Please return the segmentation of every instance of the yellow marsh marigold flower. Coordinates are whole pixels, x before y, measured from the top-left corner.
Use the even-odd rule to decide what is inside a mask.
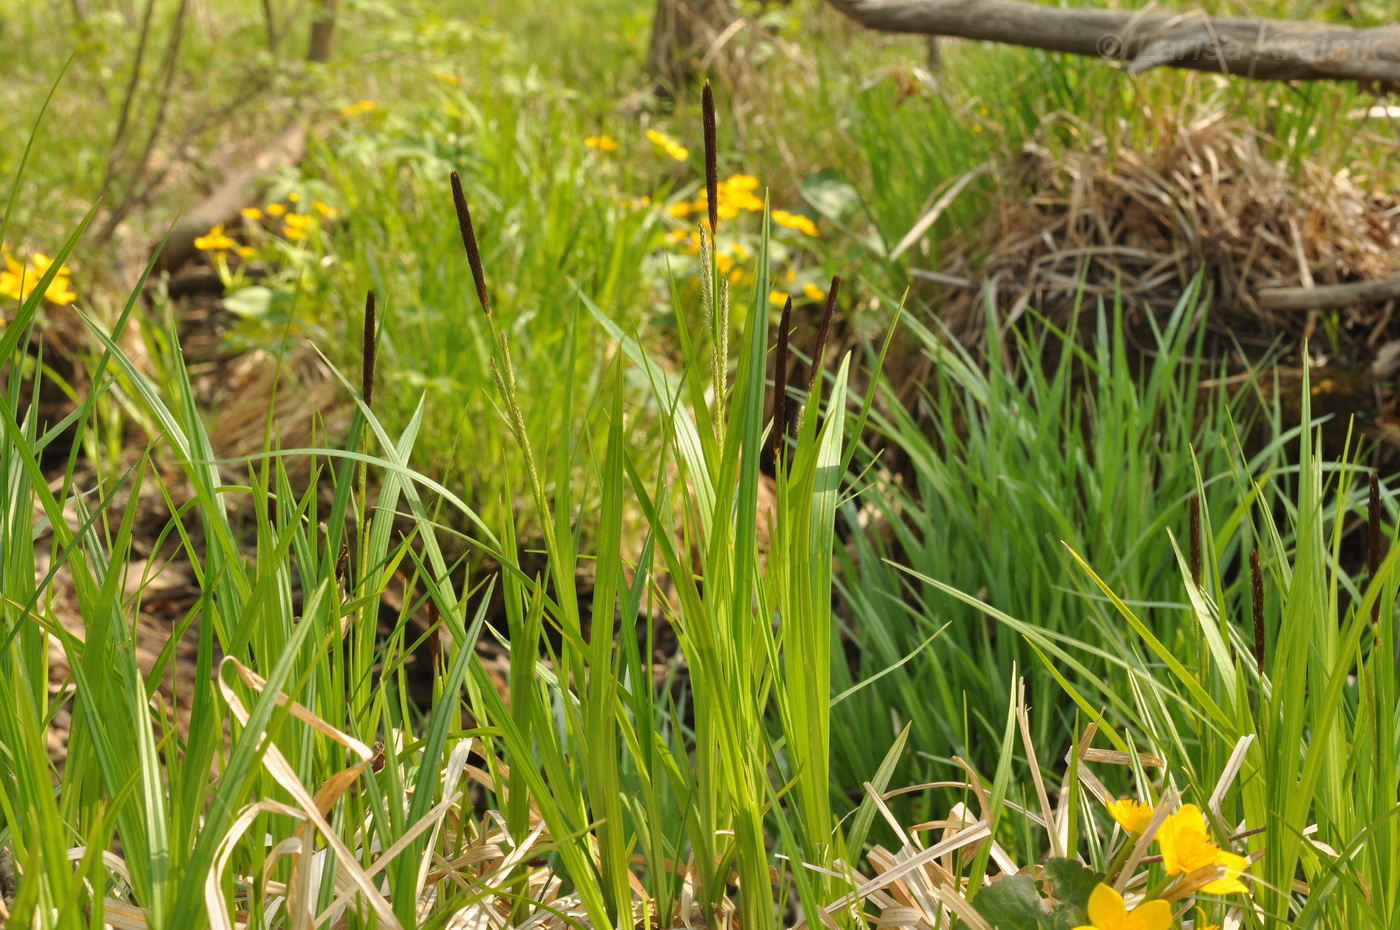
[[[687,216],[693,211],[697,209],[704,209],[703,204],[698,203],[694,204],[686,201],[678,201],[667,206],[666,211],[668,216],[679,218]]]
[[[263,214],[262,210],[256,207],[245,207],[240,212],[243,217],[251,221],[256,221],[262,218]]]
[[[1107,810],[1116,822],[1127,832],[1133,834],[1141,834],[1147,827],[1153,816],[1153,807],[1131,799],[1111,801],[1107,805]]]
[[[30,296],[42,277],[52,268],[54,261],[41,253],[31,255],[29,268],[14,260],[8,249],[0,245],[0,257],[3,261],[4,270],[0,272],[0,296],[21,301],[25,300]],[[76,294],[72,293],[69,277],[71,271],[66,265],[57,271],[44,292],[45,299],[53,304],[66,305],[76,300]]]
[[[757,212],[763,209],[763,201],[753,193],[758,183],[758,179],[750,175],[735,175],[717,184],[717,212],[721,218],[734,218],[742,211]],[[692,208],[699,213],[708,209],[708,197],[706,191],[701,191]]]
[[[815,225],[810,218],[800,214],[795,214],[782,210],[774,210],[771,215],[773,222],[784,227],[796,230],[810,237],[817,237],[819,233]]]
[[[1168,930],[1172,922],[1172,908],[1166,901],[1156,900],[1146,902],[1129,911],[1123,897],[1108,884],[1099,884],[1090,895],[1087,909],[1091,925],[1080,925],[1076,930]]]
[[[1210,865],[1223,865],[1228,874],[1225,878],[1210,882],[1201,889],[1208,894],[1246,893],[1248,889],[1238,878],[1247,869],[1247,860],[1243,857],[1224,851],[1209,840],[1203,815],[1195,805],[1184,805],[1180,810],[1168,817],[1156,835],[1167,874],[1187,874]]]
[[[681,144],[655,129],[650,129],[645,133],[648,140],[662,149],[670,157],[678,161],[687,161],[690,152]]]
[[[362,99],[354,103],[341,108],[340,113],[344,116],[354,116],[373,111],[377,109],[377,105],[371,101],[366,99]]]
[[[600,135],[596,136],[591,136],[584,139],[585,146],[607,152],[616,151],[619,147],[619,143],[614,139],[606,135]]]
[[[286,207],[280,203],[273,203],[266,206],[265,209],[268,216],[280,216],[286,213]]]
[[[288,213],[285,218],[283,232],[286,238],[293,241],[297,241],[305,238],[315,226],[315,218],[309,215],[296,213]]]
[[[235,248],[235,252],[240,258],[247,259],[252,257],[257,252],[252,246],[240,246]]]
[[[808,283],[803,286],[803,292],[806,297],[813,301],[822,301],[825,297],[824,292],[816,285],[812,283]]]
[[[314,200],[312,206],[323,218],[332,219],[338,218],[339,214],[337,209],[320,200]]]
[[[789,298],[790,295],[783,291],[777,290],[771,290],[769,297],[769,302],[774,305],[779,306],[783,306]]]
[[[35,272],[41,276],[46,273],[53,266],[53,260],[41,253],[36,253],[31,256],[30,260]],[[71,274],[71,269],[67,266],[62,266],[58,272],[58,276],[65,276]]]
[[[218,224],[209,230],[207,234],[194,240],[195,248],[201,251],[224,251],[234,248],[236,243],[224,233],[224,224]]]

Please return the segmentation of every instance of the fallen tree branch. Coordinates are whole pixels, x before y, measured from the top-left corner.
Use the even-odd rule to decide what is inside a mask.
[[[1259,290],[1258,299],[1262,308],[1274,310],[1307,310],[1350,306],[1377,303],[1400,298],[1400,277],[1369,281],[1313,287],[1268,288]]]
[[[1128,62],[1128,72],[1137,73],[1162,65],[1267,80],[1354,80],[1382,90],[1400,90],[1400,26],[1393,25],[1363,29],[1320,23],[1232,17],[1211,17],[1204,14],[1052,7],[1022,0],[826,0],[829,4],[867,28],[886,31],[947,36],[1015,45]]]
[[[256,187],[265,176],[281,168],[296,164],[306,154],[307,128],[299,118],[295,118],[251,161],[228,176],[223,183],[203,201],[185,213],[173,227],[164,248],[156,259],[155,272],[176,270],[195,253],[194,240],[216,225],[229,225],[237,221],[241,209],[254,203]]]

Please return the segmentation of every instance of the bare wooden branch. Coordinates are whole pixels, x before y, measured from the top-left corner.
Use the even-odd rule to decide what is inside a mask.
[[[1382,89],[1400,89],[1400,26],[1393,25],[1364,29],[1321,23],[1230,17],[1211,17],[1204,14],[1052,7],[1022,0],[826,0],[829,4],[868,28],[886,31],[948,36],[1003,43],[1128,62],[1128,71],[1136,73],[1163,65],[1265,80],[1354,80]]]
[[[1275,310],[1305,310],[1341,307],[1377,303],[1400,298],[1400,278],[1384,279],[1336,285],[1261,289],[1257,297],[1262,308]]]

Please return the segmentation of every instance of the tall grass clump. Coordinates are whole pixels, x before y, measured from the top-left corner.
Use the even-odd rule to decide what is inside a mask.
[[[938,781],[952,754],[987,769],[1002,751],[999,720],[1015,679],[1038,662],[1030,643],[983,619],[978,611],[919,580],[923,576],[984,596],[1009,614],[1027,619],[1052,638],[1071,636],[1094,643],[1099,652],[1084,659],[1089,678],[1119,675],[1110,659],[1129,647],[1111,604],[1084,584],[1063,547],[1086,554],[1114,590],[1127,590],[1151,630],[1178,629],[1187,609],[1178,587],[1169,530],[1184,537],[1186,499],[1197,493],[1214,513],[1232,513],[1216,527],[1218,548],[1229,558],[1245,544],[1235,504],[1238,483],[1282,467],[1280,414],[1267,403],[1252,376],[1216,382],[1202,345],[1205,302],[1193,287],[1166,322],[1149,330],[1148,361],[1136,360],[1122,315],[1115,306],[1098,309],[1091,339],[1034,320],[1005,328],[988,304],[983,358],[912,318],[904,326],[927,363],[927,375],[900,397],[888,386],[888,402],[870,419],[878,437],[868,483],[844,508],[849,533],[839,585],[849,612],[855,682],[898,666],[871,685],[881,700],[842,706],[835,713],[841,727],[862,737],[846,743],[838,765],[841,781],[858,783],[905,723],[913,727],[902,773],[918,781]],[[1036,748],[1046,758],[1060,753],[1077,710],[1056,681],[1059,670],[1028,677]],[[1259,446],[1248,460],[1240,451],[1235,423]],[[1085,685],[1066,669],[1066,685]]]
[[[577,298],[617,346],[597,383],[578,384],[572,364],[559,365],[561,410],[595,411],[596,423],[565,416],[531,419],[514,363],[515,342],[501,325],[463,184],[453,175],[452,193],[488,347],[484,354],[502,424],[518,446],[519,464],[494,476],[502,500],[525,499],[543,539],[543,570],[526,569],[514,520],[487,521],[451,488],[409,467],[425,418],[421,401],[397,433],[384,426],[375,384],[391,302],[371,292],[357,321],[363,367],[357,382],[337,371],[356,412],[344,438],[308,448],[281,448],[269,414],[265,451],[240,462],[216,461],[172,322],[147,326],[150,365],[137,364],[119,349],[140,291],[110,331],[84,315],[98,349],[89,394],[61,424],[43,425],[21,399],[41,383],[24,350],[45,281],[0,335],[8,366],[0,462],[5,498],[1,665],[10,697],[0,715],[0,813],[18,887],[7,913],[16,926],[275,927],[437,927],[481,921],[603,926],[688,923],[774,927],[797,911],[816,921],[852,919],[851,871],[871,815],[839,830],[831,785],[832,552],[848,425],[859,432],[874,393],[855,406],[846,394],[849,358],[833,376],[814,370],[804,390],[781,388],[785,403],[770,404],[767,222],[742,325],[731,337],[730,288],[705,247],[703,307],[680,309],[683,365],[672,370],[644,355],[636,340],[580,292]],[[149,666],[139,662],[142,596],[158,567],[136,577],[128,569],[145,487],[169,509],[150,564],[187,563],[198,593]],[[150,428],[150,443],[125,471],[78,478],[73,465],[102,398],[116,398]],[[500,574],[477,579],[438,542],[447,508]],[[684,688],[653,676],[654,624],[668,623],[680,638]],[[80,432],[63,481],[53,482],[38,466],[45,447],[70,429]],[[512,658],[507,682],[496,681],[475,650],[488,625]],[[412,704],[409,661],[426,653],[432,672],[432,705]],[[47,732],[61,709],[73,710],[66,757],[48,758]],[[638,422],[661,410],[662,454],[632,443]],[[629,417],[623,380],[630,367],[657,399]],[[384,592],[392,582],[406,592],[395,622],[383,629]],[[72,673],[50,689],[50,647],[58,645]],[[715,116],[707,104],[708,167],[714,174]],[[192,669],[176,647],[187,636],[198,642]],[[56,594],[69,577],[77,608]],[[717,216],[699,234],[713,243]]]
[[[501,408],[526,462],[519,481],[544,527],[548,572],[536,580],[525,575],[507,554],[503,581],[512,667],[509,708],[484,688],[480,695],[510,769],[509,796],[532,799],[594,924],[673,919],[728,920],[730,881],[739,884],[738,911],[745,926],[776,926],[786,906],[827,904],[838,860],[849,861],[832,815],[830,773],[831,570],[837,497],[845,460],[847,361],[830,383],[817,371],[800,401],[790,441],[782,421],[768,422],[768,237],[766,224],[730,383],[730,290],[713,262],[714,211],[700,227],[703,294],[699,315],[679,308],[682,367],[673,373],[647,358],[629,335],[582,297],[621,349],[608,376],[606,441],[592,450],[576,426],[562,421],[538,435],[526,428],[513,368],[511,342],[497,329],[469,209],[454,176],[454,194],[484,318],[494,337],[491,365]],[[597,582],[589,605],[579,604],[574,581],[580,559],[571,474],[575,460],[586,458],[601,502],[597,551],[588,555]],[[631,449],[622,400],[623,367],[634,364],[656,395],[666,438],[660,458],[641,458]],[[681,703],[658,686],[634,630],[644,605],[676,630],[688,679]],[[622,521],[627,512],[639,513],[646,530],[635,556],[623,550]],[[761,464],[770,445],[776,453],[774,496],[760,505]],[[534,449],[539,442],[558,450],[552,486],[547,491]],[[706,129],[708,181],[714,181],[714,122],[707,90]],[[512,834],[529,830],[529,810],[522,802],[507,809]],[[644,863],[646,895],[639,904],[630,888],[634,856]],[[792,864],[786,878],[774,883],[774,841]],[[565,370],[565,396],[574,389]]]
[[[1131,584],[1115,585],[1071,545],[1066,550],[1110,607],[1124,644],[1111,652],[1083,634],[1059,634],[934,581],[934,586],[976,608],[1035,647],[1042,668],[1056,677],[1083,711],[1077,733],[1088,718],[1115,749],[1134,747],[1160,769],[1149,776],[1137,770],[1137,797],[1154,806],[1171,790],[1208,798],[1209,830],[1251,861],[1255,906],[1231,913],[1244,927],[1307,927],[1392,926],[1400,916],[1393,871],[1400,852],[1397,842],[1397,688],[1394,637],[1397,584],[1393,497],[1349,460],[1324,463],[1320,436],[1307,433],[1299,441],[1296,489],[1269,488],[1273,475],[1238,481],[1225,499],[1200,508],[1201,537],[1173,553],[1178,592],[1188,606],[1171,627],[1152,626]],[[1366,566],[1347,566],[1342,539],[1349,526],[1367,527]],[[1302,394],[1304,423],[1310,415],[1307,384]],[[1110,674],[1089,674],[1101,662],[1110,666]]]

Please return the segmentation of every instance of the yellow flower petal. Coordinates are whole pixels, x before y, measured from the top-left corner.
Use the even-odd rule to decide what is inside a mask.
[[[1109,885],[1101,883],[1095,887],[1088,902],[1087,910],[1094,927],[1106,928],[1118,926],[1126,920],[1127,908],[1123,896]]]
[[[619,143],[614,139],[605,135],[586,137],[584,141],[585,146],[607,152],[614,151],[619,148]]]
[[[1087,910],[1092,925],[1080,926],[1075,930],[1168,930],[1172,922],[1172,912],[1169,904],[1161,900],[1148,901],[1129,911],[1122,896],[1108,884],[1099,884],[1091,894]]]
[[[1153,815],[1153,808],[1133,799],[1114,800],[1107,804],[1107,810],[1113,818],[1123,829],[1132,834],[1140,834],[1146,829]]]
[[[1168,817],[1156,837],[1159,843],[1164,866],[1168,874],[1187,874],[1211,865],[1223,865],[1230,874],[1225,878],[1210,883],[1202,889],[1212,894],[1238,893],[1247,892],[1247,887],[1238,879],[1247,867],[1247,859],[1219,848],[1208,837],[1204,817],[1195,805],[1184,805],[1180,810]]]
[[[686,161],[689,155],[688,149],[656,129],[648,129],[645,136],[654,144],[663,149],[667,155],[678,161]]]
[[[803,286],[803,293],[809,300],[816,301],[820,301],[824,299],[825,295],[823,291],[816,285],[812,283],[808,283]]]
[[[770,303],[778,306],[783,306],[789,298],[789,295],[785,292],[777,290],[770,291],[769,300]]]
[[[341,108],[340,113],[344,116],[354,116],[369,112],[378,108],[374,102],[363,99]]]
[[[261,219],[263,215],[263,211],[256,207],[247,207],[240,210],[241,215],[248,220],[255,221]]]
[[[286,213],[286,207],[279,203],[274,203],[266,206],[266,213],[270,216],[280,216]]]
[[[811,219],[803,215],[795,214],[782,210],[774,210],[771,215],[773,222],[781,226],[799,231],[810,237],[817,237],[819,233],[815,225]]]

